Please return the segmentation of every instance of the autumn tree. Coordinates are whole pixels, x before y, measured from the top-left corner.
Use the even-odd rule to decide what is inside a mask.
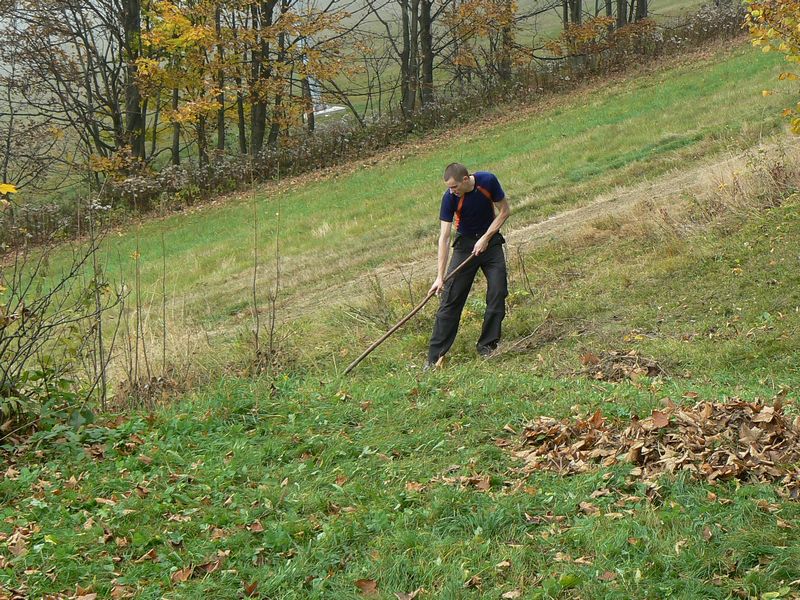
[[[69,144],[63,132],[51,114],[31,114],[25,100],[26,83],[20,76],[19,53],[25,51],[10,37],[0,48],[0,89],[2,93],[0,104],[0,182],[14,182],[16,188],[22,189],[33,185],[39,189],[60,187],[70,172],[67,154]],[[48,177],[52,169],[59,165],[62,176],[57,178]],[[8,25],[8,31],[12,33],[16,30],[16,23],[12,20]]]
[[[763,52],[778,52],[784,55],[785,60],[794,66],[778,75],[779,80],[797,81],[800,77],[797,66],[800,61],[800,3],[796,0],[747,0],[746,25],[749,29],[753,45],[761,48]],[[783,113],[790,121],[791,131],[795,134],[800,134],[800,101],[795,106],[786,108]]]
[[[171,101],[168,117],[174,131],[171,151],[173,164],[179,163],[181,126],[193,127],[199,164],[204,165],[209,162],[208,140],[207,133],[209,119],[220,107],[216,85],[217,69],[222,69],[215,51],[218,44],[216,17],[218,6],[213,2],[202,0],[195,2],[181,2],[159,1],[153,3],[146,14],[151,27],[142,35],[142,44],[148,55],[136,61],[137,87],[145,98],[153,98],[159,103],[165,90],[169,90]]]
[[[130,61],[140,54],[139,41],[140,20],[130,12],[137,9],[138,1],[92,0],[88,2],[75,0],[20,0],[12,5],[3,22],[2,38],[17,48],[15,78],[25,84],[18,86],[16,93],[25,102],[27,117],[47,119],[77,140],[78,148],[72,154],[77,157],[95,156],[109,158],[126,148],[134,162],[144,160],[145,110],[134,82],[135,67]],[[14,32],[8,31],[13,22]]]

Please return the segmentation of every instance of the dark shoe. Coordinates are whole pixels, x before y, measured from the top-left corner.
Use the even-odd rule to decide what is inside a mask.
[[[488,358],[493,355],[493,354],[497,348],[497,344],[493,344],[489,346],[479,346],[477,349],[479,355],[483,358]]]
[[[444,355],[435,362],[431,362],[430,360],[426,360],[422,368],[423,372],[426,372],[441,368],[443,364],[444,360]]]

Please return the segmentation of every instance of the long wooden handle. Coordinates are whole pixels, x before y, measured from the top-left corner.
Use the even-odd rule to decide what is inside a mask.
[[[345,375],[355,368],[359,363],[382,343],[420,311],[435,294],[435,291],[431,290],[425,298],[408,314],[379,339],[372,344],[356,359],[348,366],[344,372]],[[454,277],[477,256],[471,253],[457,268],[452,271],[444,278],[443,283],[445,283]]]

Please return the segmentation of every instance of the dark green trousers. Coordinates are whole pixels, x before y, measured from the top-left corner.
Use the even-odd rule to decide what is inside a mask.
[[[463,308],[478,270],[482,271],[487,281],[486,306],[481,334],[477,344],[478,353],[484,354],[494,349],[501,338],[501,324],[505,314],[505,300],[508,294],[506,263],[502,246],[504,238],[498,233],[491,240],[488,248],[474,259],[466,268],[444,286],[429,346],[428,361],[434,363],[448,352],[455,340]],[[454,244],[453,253],[447,272],[450,273],[469,257],[477,239],[459,235]]]

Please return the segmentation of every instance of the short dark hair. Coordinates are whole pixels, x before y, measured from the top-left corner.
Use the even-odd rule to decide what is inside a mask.
[[[469,175],[468,169],[462,164],[458,163],[450,163],[446,168],[444,172],[444,180],[447,181],[452,178],[457,181],[461,181],[462,180]]]

